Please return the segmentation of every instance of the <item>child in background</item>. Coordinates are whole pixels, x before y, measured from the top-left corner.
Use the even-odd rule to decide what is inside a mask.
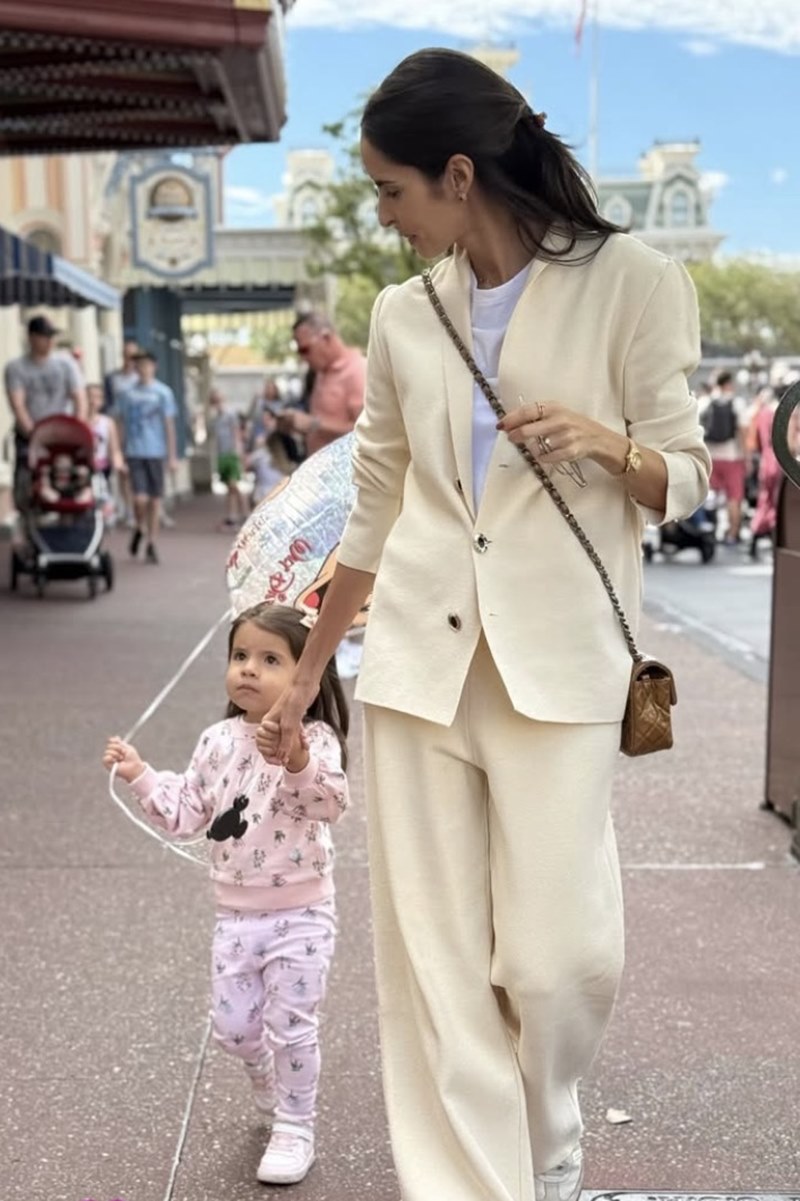
[[[212,1016],[214,1037],[225,1050],[241,1059],[252,1086],[255,1105],[271,1120],[271,1136],[256,1173],[260,1182],[289,1184],[303,1180],[314,1160],[315,1105],[320,1068],[318,1026],[336,935],[331,827],[348,805],[345,739],[350,719],[333,659],[328,663],[318,696],[309,709],[285,768],[268,763],[265,757],[277,748],[278,732],[260,724],[289,681],[308,635],[307,618],[291,608],[263,603],[243,612],[231,625],[225,684],[229,702],[226,718],[202,732],[186,772],[157,771],[142,760],[134,747],[117,737],[109,738],[102,762],[128,783],[150,822],[175,838],[191,836],[205,829],[211,842],[211,875],[218,904],[212,951]]]
[[[234,528],[244,521],[246,514],[245,499],[240,487],[242,475],[242,440],[239,416],[236,412],[228,408],[223,395],[214,389],[209,396],[209,428],[216,452],[217,471],[221,482],[226,486],[224,528]]]
[[[92,429],[94,445],[94,469],[93,488],[96,497],[101,506],[104,519],[109,526],[114,526],[116,517],[116,507],[114,499],[112,481],[115,473],[117,477],[124,475],[127,469],[122,453],[118,430],[115,422],[111,416],[101,411],[105,400],[103,387],[98,384],[88,384],[87,389],[87,396],[89,404],[89,423]]]
[[[251,496],[252,507],[255,508],[286,476],[275,466],[272,454],[267,445],[267,436],[262,433],[255,436],[253,449],[246,458],[246,464],[248,468],[254,474],[254,484]]]

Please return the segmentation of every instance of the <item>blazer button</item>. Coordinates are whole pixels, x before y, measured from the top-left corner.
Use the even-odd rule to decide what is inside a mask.
[[[457,632],[462,628],[462,624],[460,617],[454,613],[450,613],[447,618],[448,623],[451,629]]]
[[[481,554],[486,552],[491,541],[482,533],[476,536],[473,542],[473,545],[476,552]]]

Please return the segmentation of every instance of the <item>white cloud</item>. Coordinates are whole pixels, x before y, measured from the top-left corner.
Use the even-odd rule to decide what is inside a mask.
[[[521,33],[533,23],[574,29],[580,8],[580,0],[490,0],[433,0],[325,0],[303,0],[290,11],[289,21],[294,27],[309,26],[348,29],[359,26],[382,25],[481,40]],[[700,41],[720,41],[751,45],[800,55],[800,4],[791,0],[693,0],[602,0],[600,5],[602,26],[630,30],[652,29],[683,34]]]
[[[720,50],[720,44],[697,38],[683,43],[683,47],[686,51],[694,56],[701,57],[709,57],[718,54]]]
[[[701,174],[699,184],[702,191],[707,197],[712,198],[718,194],[730,181],[730,177],[727,173],[720,171],[706,171]]]
[[[780,167],[772,170],[770,174],[770,178],[772,183],[779,186],[787,181],[789,174],[787,169]]]
[[[238,222],[271,216],[273,211],[273,197],[255,188],[247,186],[226,185],[224,191],[224,199],[226,222]]]

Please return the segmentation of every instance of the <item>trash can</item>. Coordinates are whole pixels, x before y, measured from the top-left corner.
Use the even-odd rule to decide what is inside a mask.
[[[771,639],[769,670],[767,741],[766,804],[787,819],[796,828],[791,851],[800,859],[800,489],[784,478],[779,498],[774,561]]]

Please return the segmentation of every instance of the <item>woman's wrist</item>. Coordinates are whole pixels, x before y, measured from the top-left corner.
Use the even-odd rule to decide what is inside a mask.
[[[625,435],[620,434],[599,425],[595,451],[590,456],[596,463],[613,476],[619,476],[625,474],[627,457],[629,449],[629,438]]]

